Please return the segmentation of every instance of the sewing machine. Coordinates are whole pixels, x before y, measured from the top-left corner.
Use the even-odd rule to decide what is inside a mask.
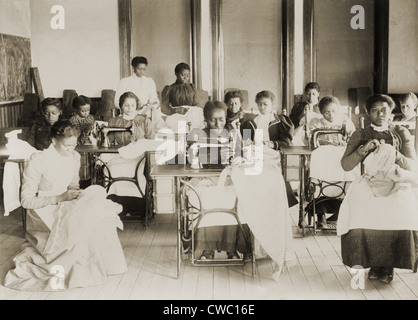
[[[126,128],[114,127],[106,127],[104,126],[99,128],[100,132],[100,139],[98,142],[98,146],[105,147],[105,148],[110,147],[110,145],[109,134],[115,132],[128,132],[132,133],[132,126]]]

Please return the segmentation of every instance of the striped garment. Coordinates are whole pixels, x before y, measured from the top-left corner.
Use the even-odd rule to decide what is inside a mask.
[[[94,117],[90,114],[85,118],[80,117],[78,114],[74,114],[69,120],[73,125],[75,125],[80,132],[79,143],[83,145],[87,142],[89,141],[89,136],[92,130],[94,129],[95,121]]]
[[[245,174],[245,170],[237,166],[233,166],[231,170],[231,176],[238,198],[238,211],[240,219],[246,222],[250,228],[255,238],[264,250],[277,265],[277,277],[285,267],[290,267],[296,264],[296,258],[292,247],[293,239],[291,224],[291,219],[289,210],[285,184],[280,167],[265,159],[262,173],[255,175]]]

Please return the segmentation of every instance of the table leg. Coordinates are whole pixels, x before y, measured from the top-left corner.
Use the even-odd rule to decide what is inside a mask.
[[[305,221],[304,213],[305,201],[305,156],[301,155],[299,158],[300,161],[299,166],[300,185],[299,190],[299,224],[301,225],[302,229],[302,234],[304,237],[305,233],[305,226],[306,228]]]
[[[175,179],[176,183],[176,189],[177,197],[176,201],[177,221],[177,262],[176,260],[177,268],[177,278],[178,280],[180,274],[181,260],[181,211],[181,207],[180,203],[181,195],[180,180],[177,176]]]

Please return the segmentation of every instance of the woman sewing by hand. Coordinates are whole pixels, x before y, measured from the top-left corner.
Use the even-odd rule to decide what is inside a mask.
[[[377,279],[385,283],[389,283],[393,280],[394,268],[407,269],[417,272],[418,254],[418,240],[417,191],[408,181],[398,182],[401,171],[405,177],[416,173],[416,156],[411,135],[407,129],[401,126],[389,126],[390,120],[395,103],[389,96],[378,94],[367,99],[366,108],[372,124],[368,128],[356,130],[349,140],[345,153],[341,161],[341,165],[345,171],[349,171],[356,167],[359,163],[363,163],[365,172],[363,176],[352,183],[340,207],[337,228],[337,233],[341,238],[341,246],[343,263],[348,266],[360,266],[371,269],[368,274],[369,279]],[[398,177],[393,181],[389,172],[397,172]],[[389,166],[392,171],[385,168],[388,162]]]
[[[15,268],[8,272],[4,281],[4,286],[15,289],[33,291],[50,291],[98,285],[104,283],[107,276],[126,272],[127,266],[117,232],[117,228],[124,228],[117,213],[122,211],[121,206],[107,199],[105,189],[96,185],[83,190],[79,190],[80,155],[75,150],[80,132],[68,121],[59,121],[51,127],[51,145],[40,153],[36,153],[30,158],[24,171],[21,195],[21,204],[27,211],[27,220],[26,241],[14,259]]]

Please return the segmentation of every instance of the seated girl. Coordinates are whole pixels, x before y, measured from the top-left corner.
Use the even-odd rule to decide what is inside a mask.
[[[417,96],[413,93],[410,93],[406,94],[402,94],[399,99],[400,104],[401,108],[401,114],[394,117],[393,121],[396,122],[413,122],[415,126],[415,124],[417,113],[418,104],[418,100]]]
[[[227,126],[234,129],[237,129],[239,125],[236,123],[238,123],[242,120],[243,116],[242,106],[244,98],[243,97],[242,93],[239,91],[230,91],[225,94],[224,101],[226,104],[228,108],[227,119]]]
[[[109,141],[121,150],[121,148],[143,139],[154,139],[155,133],[155,129],[151,120],[144,115],[137,115],[138,96],[131,92],[124,92],[119,99],[119,104],[121,111],[121,115],[115,118],[111,118],[108,122],[109,127],[122,128],[130,128],[130,131],[109,133]],[[127,181],[123,181],[112,184],[109,190],[109,198],[123,205],[123,211],[121,215],[131,214],[140,215],[144,215],[145,205],[144,200],[138,189],[133,183]],[[105,163],[112,177],[133,177],[135,174],[135,169],[140,157],[143,152],[129,158],[121,156],[120,152],[117,154],[102,154],[100,157],[101,161]],[[144,175],[139,175],[139,183],[143,191],[145,192],[146,180]],[[144,171],[144,163],[138,169]]]
[[[292,139],[294,131],[294,127],[290,118],[284,115],[279,115],[273,111],[273,106],[275,97],[273,93],[269,91],[264,91],[257,93],[255,101],[257,104],[260,114],[258,115],[248,115],[242,123],[241,128],[241,132],[244,140],[249,139],[254,140],[255,130],[259,129],[263,131],[263,141],[265,145],[275,150],[279,150],[282,147],[290,146],[292,143]]]
[[[237,134],[237,139],[226,148],[225,153],[221,150],[215,151],[215,157],[212,156],[213,149],[209,149],[208,154],[200,158],[206,160],[217,158],[219,162],[231,163],[221,174],[219,178],[205,178],[201,179],[193,178],[190,182],[202,197],[202,204],[206,209],[223,208],[232,207],[238,198],[238,216],[243,224],[243,233],[235,223],[224,224],[214,218],[212,226],[206,225],[198,228],[196,235],[197,243],[196,249],[204,250],[200,259],[214,259],[215,250],[225,251],[228,259],[239,259],[238,252],[244,254],[244,259],[251,257],[248,251],[249,246],[244,240],[249,238],[249,227],[254,235],[255,241],[260,248],[259,252],[264,254],[258,256],[262,258],[270,257],[275,263],[273,274],[273,279],[277,281],[284,266],[290,266],[296,262],[292,247],[292,232],[285,185],[280,166],[280,153],[262,145],[254,146],[256,150],[251,150],[250,155],[243,158],[242,142],[237,131],[225,129],[227,106],[219,101],[209,101],[205,106],[204,111],[207,127],[204,131],[211,142],[216,137],[222,141],[225,137]],[[261,160],[261,168],[254,164]],[[260,151],[263,155],[262,159],[258,159]],[[230,176],[225,177],[228,171]],[[274,190],[273,194],[268,190]]]
[[[49,147],[51,143],[50,136],[49,136],[52,125],[56,123],[61,118],[62,112],[62,107],[61,103],[58,99],[52,98],[47,98],[42,101],[41,105],[42,109],[42,115],[39,119],[35,119],[31,127],[25,140],[33,147],[39,150],[43,150]]]
[[[387,190],[388,179],[379,180],[377,174],[381,177],[389,174],[391,170],[383,170],[389,160],[389,169],[396,165],[400,168],[407,171],[416,171],[416,156],[411,135],[407,129],[401,126],[394,127],[389,125],[395,103],[389,96],[378,94],[367,99],[366,108],[372,124],[364,129],[359,129],[354,132],[349,141],[341,163],[344,170],[349,171],[356,167],[359,163],[364,162],[365,166],[365,175],[352,183],[341,205],[338,219],[337,232],[341,239],[341,244],[343,263],[349,267],[360,266],[371,269],[368,274],[369,279],[378,279],[389,284],[393,279],[393,268],[410,269],[416,272],[418,255],[418,224],[416,211],[417,205],[417,192],[411,186],[399,184],[391,185]],[[367,157],[375,152],[387,154],[386,158],[380,155],[376,157],[373,166],[368,165]],[[378,150],[383,143],[387,146]]]
[[[297,102],[292,108],[291,113],[289,117],[296,128],[305,124],[305,116],[306,108],[308,108],[309,115],[309,119],[320,116],[320,112],[318,106],[319,99],[320,93],[320,87],[318,83],[314,82],[311,82],[306,85],[304,90],[305,96],[305,101],[301,102]]]
[[[69,121],[74,125],[75,125],[80,132],[79,145],[90,144],[89,137],[93,129],[94,129],[95,121],[94,117],[90,113],[91,104],[91,100],[85,96],[81,95],[74,98],[73,103],[73,108],[76,112],[70,117]]]
[[[262,139],[264,145],[274,150],[280,150],[281,147],[286,147],[292,145],[292,141],[294,130],[293,124],[289,117],[283,115],[279,115],[273,111],[273,105],[275,97],[273,93],[269,91],[262,91],[257,94],[255,101],[257,104],[260,114],[258,115],[249,115],[243,119],[240,129],[242,137],[244,141],[250,140],[255,142],[255,134],[257,129],[263,131]],[[286,182],[286,186],[289,206],[292,207],[298,203],[291,186],[289,182]]]
[[[26,241],[19,252],[13,260],[15,267],[6,274],[4,286],[18,290],[39,291],[51,291],[100,285],[104,283],[108,275],[114,275],[126,272],[127,267],[123,251],[117,233],[117,228],[124,229],[118,215],[122,207],[107,199],[105,190],[99,186],[92,186],[84,190],[79,189],[79,178],[80,156],[75,150],[80,132],[68,121],[58,121],[51,128],[51,146],[39,153],[35,153],[30,159],[24,172],[21,196],[22,206],[27,209],[27,220]]]
[[[208,101],[205,106],[203,111],[207,126],[199,135],[199,139],[191,144],[189,150],[189,154],[192,154],[191,150],[200,143],[210,143],[214,144],[212,140],[221,140],[220,145],[226,145],[226,148],[206,147],[201,149],[199,154],[195,153],[194,156],[198,157],[201,164],[229,164],[231,160],[230,158],[233,153],[229,145],[229,136],[234,134],[236,147],[234,151],[239,152],[241,143],[238,132],[225,130],[227,109],[226,105],[220,101]],[[196,247],[197,250],[203,250],[200,260],[214,259],[215,250],[222,251],[226,251],[228,259],[239,259],[238,252],[247,253],[247,244],[244,237],[249,238],[249,232],[248,227],[244,224],[245,237],[236,224],[224,226],[220,225],[198,228],[196,235],[197,242]],[[193,178],[190,182],[197,190],[217,185],[219,178]],[[189,140],[195,139],[198,130],[190,131]],[[234,204],[235,199],[225,199],[230,202],[231,206],[225,209],[231,209]],[[231,179],[226,179],[226,186],[231,186]],[[236,154],[237,160],[241,154]],[[221,199],[218,199],[215,208]],[[203,194],[204,197],[211,196]],[[227,139],[223,143],[222,139]],[[193,159],[190,159],[193,165]]]
[[[355,131],[355,127],[352,121],[347,116],[342,113],[342,109],[339,101],[336,97],[330,96],[326,96],[320,100],[318,106],[322,116],[321,118],[314,118],[308,122],[308,133],[310,133],[316,129],[345,129],[348,137]],[[320,145],[326,145],[345,146],[346,142],[341,135],[333,133],[321,135],[319,138]],[[304,126],[300,126],[295,132],[294,141],[293,139],[294,145],[308,145],[308,143]]]
[[[138,140],[138,136],[144,136],[148,139],[154,138],[155,131],[149,118],[145,115],[138,115],[137,108],[139,101],[138,97],[133,92],[124,92],[119,99],[119,105],[121,109],[121,114],[114,118],[109,119],[108,124],[109,127],[122,128],[131,128],[131,131],[109,133],[109,141],[113,144],[118,147],[127,145],[133,141]]]

